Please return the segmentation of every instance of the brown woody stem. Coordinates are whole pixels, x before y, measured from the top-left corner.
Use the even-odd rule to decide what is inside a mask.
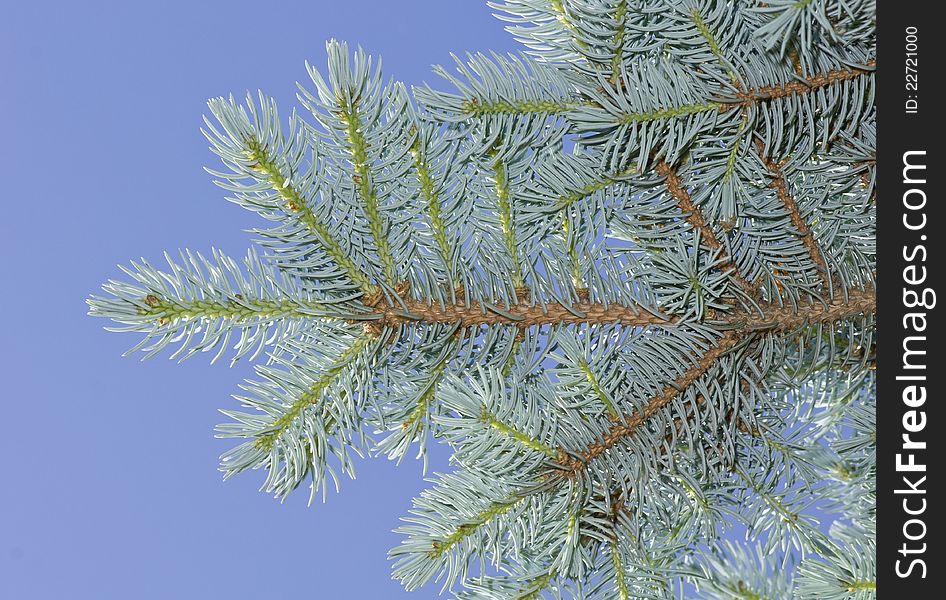
[[[514,304],[503,308],[503,313],[490,311],[474,300],[468,306],[461,304],[431,304],[415,300],[406,300],[403,305],[377,304],[374,312],[367,315],[377,317],[368,321],[375,329],[386,327],[396,328],[402,325],[438,323],[455,323],[464,328],[488,325],[511,325],[522,329],[551,324],[616,324],[633,327],[672,326],[681,322],[677,316],[663,317],[655,314],[642,307],[600,303],[582,300],[572,304],[570,308],[553,301],[543,306],[527,304]],[[728,313],[713,313],[708,319],[723,326],[753,330],[783,331],[797,328],[809,323],[838,321],[861,314],[875,312],[876,301],[874,287],[869,287],[863,290],[850,290],[845,298],[836,298],[832,302],[793,306],[773,304],[760,304],[761,311],[736,310]]]
[[[743,290],[751,296],[756,294],[757,288],[742,275],[725,250],[722,243],[704,218],[701,210],[693,201],[675,168],[671,166],[662,159],[655,164],[655,171],[666,179],[666,184],[670,194],[677,202],[683,212],[687,215],[686,219],[696,231],[700,232],[701,240],[706,246],[718,252],[721,259],[720,268],[731,271],[733,278]]]
[[[767,101],[807,93],[834,83],[849,81],[873,73],[870,69],[861,69],[854,68],[834,70],[812,76],[808,78],[803,82],[796,81],[751,89],[741,93],[737,96],[745,106],[751,105],[761,101]],[[876,65],[876,61],[871,60],[866,63],[872,69]]]
[[[774,189],[778,197],[788,212],[791,223],[796,230],[816,267],[825,289],[829,289],[831,276],[824,255],[813,234],[808,224],[802,216],[796,201],[789,191],[787,182],[783,173],[781,165],[765,155],[765,148],[763,142],[757,138],[755,142],[758,153],[769,172],[772,179],[770,187]]]

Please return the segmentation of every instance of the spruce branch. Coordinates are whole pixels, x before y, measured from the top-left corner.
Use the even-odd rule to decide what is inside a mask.
[[[721,101],[693,102],[646,111],[619,111],[596,101],[527,101],[513,102],[500,100],[486,101],[474,96],[463,103],[460,113],[466,117],[482,117],[490,115],[535,114],[566,114],[584,109],[607,110],[613,114],[615,123],[628,125],[680,118],[696,114],[739,110],[794,96],[810,95],[827,86],[856,80],[873,74],[876,62],[872,60],[866,62],[863,68],[848,68],[834,69],[810,75],[802,81],[769,84],[740,91]],[[601,90],[620,93],[621,88]]]
[[[447,305],[430,304],[419,301],[407,301],[391,306],[376,305],[376,310],[359,316],[373,319],[381,326],[393,329],[403,325],[426,323],[453,323],[465,328],[487,325],[511,325],[521,329],[553,324],[615,324],[632,327],[671,326],[686,323],[677,316],[656,314],[641,306],[602,303],[582,300],[568,305],[550,302],[540,305],[519,303],[497,310],[491,310],[479,303]],[[828,302],[790,307],[775,303],[759,306],[759,311],[742,309],[714,315],[713,319],[724,329],[744,328],[754,330],[789,331],[809,323],[831,323],[874,312],[876,305],[874,288],[848,291],[847,297]]]
[[[659,394],[648,400],[640,412],[625,417],[621,422],[614,424],[604,437],[579,453],[576,457],[567,459],[556,472],[568,477],[574,477],[586,468],[593,461],[606,452],[621,440],[632,435],[655,413],[669,404],[681,392],[709,371],[720,357],[739,343],[746,334],[731,330],[722,338],[693,365]]]
[[[446,223],[442,215],[444,209],[438,184],[435,178],[430,160],[429,151],[421,135],[417,135],[410,151],[414,162],[414,171],[418,180],[420,193],[427,203],[426,212],[440,256],[446,268],[450,269],[453,262],[454,251],[448,238]],[[458,283],[455,279],[451,281],[454,285]]]
[[[790,193],[781,166],[776,162],[765,155],[764,143],[756,138],[755,143],[761,159],[771,174],[772,180],[770,185],[776,192],[780,201],[784,204],[792,224],[798,235],[802,240],[813,262],[817,268],[818,274],[826,290],[832,290],[831,274],[824,256],[807,223],[801,214],[797,203]]]
[[[262,174],[274,190],[285,202],[286,209],[297,216],[300,222],[306,226],[322,244],[327,255],[333,259],[345,272],[356,283],[368,294],[375,288],[368,277],[355,264],[343,249],[341,243],[331,232],[329,225],[318,218],[307,204],[301,193],[291,184],[290,179],[283,174],[272,159],[267,149],[261,146],[257,140],[249,138],[246,142],[248,160],[253,161],[249,168]]]
[[[515,287],[522,287],[524,283],[520,265],[519,251],[514,228],[510,189],[507,172],[507,167],[498,157],[492,167],[492,178],[494,183],[496,196],[498,203],[500,228],[507,253],[512,266],[512,282]]]
[[[786,98],[791,96],[812,94],[821,88],[844,82],[853,81],[871,75],[876,65],[875,60],[867,60],[863,68],[850,68],[834,69],[814,74],[804,77],[803,81],[794,81],[764,86],[748,89],[735,95],[742,107],[748,107],[758,103]]]
[[[711,249],[719,253],[720,267],[732,272],[732,277],[747,294],[753,297],[757,292],[757,286],[750,282],[744,277],[728,255],[723,244],[718,238],[713,230],[706,222],[700,209],[693,202],[688,192],[676,170],[661,159],[655,166],[656,172],[666,179],[668,190],[677,201],[682,211],[694,229],[699,232],[702,241]]]
[[[272,222],[244,261],[185,252],[162,271],[142,260],[122,269],[131,282],[109,281],[89,309],[138,334],[147,357],[176,344],[172,357],[185,358],[202,351],[268,358],[242,390],[217,435],[241,440],[220,458],[225,477],[256,468],[267,472],[261,488],[283,499],[308,480],[311,500],[340,474],[353,475],[353,455],[384,454],[400,462],[413,447],[425,461],[428,440],[442,442],[452,454],[453,473],[435,476],[398,531],[405,537],[391,553],[395,577],[412,590],[434,579],[461,598],[675,598],[696,589],[700,597],[874,597],[873,513],[876,211],[873,6],[866,0],[783,0],[745,5],[704,0],[506,0],[492,3],[529,54],[454,56],[454,71],[435,67],[454,91],[384,80],[378,59],[330,40],[325,69],[306,65],[312,88],[300,85],[298,99],[311,115],[282,118],[267,96],[211,99],[204,133],[225,167],[211,173],[233,202]],[[734,527],[744,527],[756,539],[741,545],[724,541]]]
[[[362,131],[364,126],[357,104],[353,101],[343,105],[337,116],[345,123],[345,130],[354,173],[352,177],[362,203],[376,247],[383,265],[384,276],[388,284],[395,285],[395,274],[394,259],[391,253],[390,244],[386,236],[385,225],[379,210],[379,201],[376,190],[372,182],[373,177],[370,168],[367,150],[368,143]]]

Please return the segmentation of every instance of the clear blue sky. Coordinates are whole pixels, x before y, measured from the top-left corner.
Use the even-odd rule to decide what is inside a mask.
[[[158,263],[164,250],[219,248],[232,255],[242,255],[252,236],[241,231],[260,223],[224,198],[201,167],[216,164],[198,130],[208,97],[261,88],[289,107],[294,101],[295,81],[305,79],[304,60],[324,65],[324,41],[334,36],[383,56],[386,73],[409,83],[436,82],[428,66],[449,61],[449,51],[518,49],[482,1],[470,0],[251,2],[241,1],[57,2],[5,2],[0,19],[0,160],[5,176],[0,227],[4,259],[0,261],[3,405],[0,453],[5,461],[0,489],[0,599],[332,598],[436,598],[437,586],[407,595],[390,577],[386,551],[400,540],[392,531],[423,484],[419,462],[405,462],[399,469],[384,459],[363,462],[356,481],[344,481],[341,494],[307,509],[303,492],[282,505],[257,491],[262,473],[250,473],[224,484],[217,470],[217,456],[233,442],[213,439],[213,426],[224,419],[216,409],[237,406],[229,396],[249,370],[210,364],[201,356],[179,365],[162,357],[143,363],[119,356],[137,337],[103,332],[104,321],[86,316],[85,298],[107,279],[121,276],[115,265],[141,256]],[[431,463],[443,469],[443,455]]]

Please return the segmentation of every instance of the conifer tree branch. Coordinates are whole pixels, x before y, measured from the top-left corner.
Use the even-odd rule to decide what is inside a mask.
[[[791,530],[810,539],[822,547],[818,549],[830,548],[831,544],[826,535],[816,527],[805,527],[805,522],[799,519],[800,511],[793,511],[790,506],[778,498],[776,494],[768,491],[740,465],[736,463],[733,467],[734,473],[746,483],[748,487],[755,491],[764,502],[775,512],[780,516],[781,520]]]
[[[757,138],[755,144],[760,158],[768,170],[772,179],[770,186],[775,190],[778,197],[787,210],[791,222],[800,237],[818,271],[819,276],[826,290],[832,288],[831,274],[823,253],[810,228],[801,214],[797,203],[790,191],[780,164],[766,156],[764,142]]]
[[[712,101],[691,103],[642,112],[625,112],[617,115],[618,122],[630,125],[717,111],[722,112],[745,108],[779,99],[810,94],[824,87],[853,80],[873,74],[876,62],[870,59],[866,65],[867,69],[855,68],[835,69],[812,75],[803,82],[794,81],[757,87],[737,92],[731,101]],[[473,97],[463,103],[463,113],[470,117],[479,117],[502,114],[555,114],[564,115],[575,109],[600,107],[597,102],[585,100],[567,101],[502,100],[488,101]]]
[[[483,407],[481,417],[482,422],[491,428],[499,432],[505,436],[515,440],[530,450],[539,452],[551,458],[558,457],[558,452],[554,449],[546,444],[524,432],[520,431],[514,427],[501,421],[485,407]]]
[[[747,106],[761,102],[784,98],[792,96],[809,94],[821,88],[837,83],[855,80],[860,77],[872,75],[876,60],[868,60],[865,69],[858,68],[836,69],[816,74],[806,78],[804,82],[792,81],[787,83],[758,87],[737,94],[741,104]]]
[[[508,179],[507,168],[502,159],[497,157],[492,167],[496,195],[498,203],[500,226],[505,247],[512,264],[511,278],[514,286],[518,288],[523,286],[524,282],[521,267],[513,217],[512,197]]]
[[[417,400],[415,407],[411,412],[406,420],[401,425],[402,429],[408,429],[420,422],[427,416],[429,410],[429,406],[434,397],[445,370],[449,362],[449,357],[444,357],[432,370],[431,375],[427,381],[426,388],[421,394]]]
[[[629,591],[626,580],[625,568],[621,558],[617,540],[615,539],[609,543],[609,549],[615,575],[615,586],[617,590],[619,600],[630,600]]]
[[[587,47],[586,42],[579,37],[580,33],[569,15],[563,0],[548,0],[550,6],[557,20],[565,30],[570,33],[575,44],[580,47]]]
[[[591,369],[586,361],[580,360],[576,365],[580,371],[584,374],[590,387],[601,402],[605,407],[609,415],[615,419],[619,417],[618,411],[614,404],[602,388],[597,376]]]
[[[745,331],[733,330],[727,333],[695,363],[659,394],[649,399],[640,412],[627,416],[623,421],[614,424],[599,442],[593,443],[574,457],[568,457],[553,474],[573,477],[586,468],[592,462],[622,440],[631,436],[656,413],[669,404],[684,390],[708,372],[724,354],[736,346],[746,335]],[[565,457],[567,453],[561,452],[561,456]]]
[[[669,193],[676,199],[682,212],[686,215],[686,219],[700,234],[701,241],[712,250],[717,251],[721,260],[720,267],[731,272],[731,276],[743,290],[751,296],[756,295],[757,288],[742,275],[727,253],[723,244],[706,221],[700,209],[692,200],[676,169],[661,159],[655,164],[655,169],[658,174],[665,178]]]
[[[225,319],[238,323],[256,320],[276,320],[282,318],[305,318],[317,315],[321,318],[332,318],[330,314],[325,314],[326,307],[321,303],[291,299],[274,300],[259,298],[244,298],[241,293],[225,299],[199,299],[189,300],[160,297],[154,294],[149,294],[141,300],[148,308],[138,308],[138,314],[147,320],[163,325],[183,321]]]
[[[552,570],[532,580],[530,583],[528,592],[517,599],[518,600],[538,600],[542,597],[542,593],[551,583],[555,577],[554,570]]]
[[[514,496],[510,499],[493,503],[469,521],[461,525],[457,526],[455,530],[441,540],[435,540],[427,554],[431,558],[438,558],[469,536],[494,519],[504,514],[526,499],[522,496]]]
[[[411,147],[411,152],[415,174],[418,180],[420,193],[426,202],[426,213],[432,229],[434,239],[445,267],[449,269],[451,266],[453,251],[447,236],[446,224],[442,215],[442,203],[432,171],[427,152],[418,133]]]
[[[379,208],[379,201],[368,156],[368,144],[363,131],[364,125],[355,100],[350,103],[340,102],[341,108],[338,115],[346,125],[346,134],[354,172],[352,177],[362,203],[372,236],[374,240],[387,284],[394,285],[397,276],[393,257],[383,217]]]
[[[722,50],[714,34],[704,20],[700,11],[695,7],[690,14],[691,19],[706,42],[711,52],[716,58],[717,62],[726,72],[731,82],[736,89],[742,91],[743,85],[739,75],[726,60]],[[748,105],[743,105],[741,109],[742,117],[739,132],[732,142],[732,147],[727,158],[727,164],[723,180],[730,180],[735,171],[738,155],[743,137],[748,130],[746,126],[749,121]]]
[[[851,593],[854,593],[864,591],[876,591],[877,587],[876,580],[855,580],[851,581],[841,580],[840,584],[842,588]]]
[[[376,317],[378,326],[395,328],[401,325],[424,323],[458,323],[462,327],[474,327],[499,324],[512,325],[522,328],[553,324],[616,323],[628,326],[640,326],[674,324],[676,320],[655,315],[640,307],[586,302],[577,302],[569,307],[553,302],[544,307],[524,304],[515,304],[504,309],[505,314],[490,311],[475,301],[470,301],[470,307],[463,304],[447,305],[430,304],[420,301],[406,300],[403,306],[399,305],[369,314]]]
[[[610,67],[611,74],[608,81],[613,85],[617,84],[621,76],[624,49],[627,30],[627,18],[629,9],[627,0],[620,0],[615,9],[614,20],[618,22],[618,27],[613,39],[613,54]]]
[[[617,119],[618,124],[631,125],[671,119],[677,119],[691,115],[716,111],[725,111],[731,108],[725,104],[714,102],[702,102],[698,103],[688,104],[642,112],[626,112],[619,115]]]
[[[484,309],[479,303],[447,305],[430,304],[410,299],[393,306],[378,298],[373,312],[334,316],[324,312],[324,305],[312,301],[286,300],[279,301],[238,298],[223,300],[203,300],[185,301],[163,298],[150,294],[141,300],[148,308],[138,308],[139,315],[155,321],[183,321],[228,318],[238,322],[250,319],[274,319],[279,317],[310,318],[367,319],[375,332],[381,328],[423,323],[457,323],[462,327],[475,327],[483,325],[512,325],[521,329],[552,324],[613,323],[632,327],[671,326],[683,323],[674,316],[659,316],[642,307],[600,303],[581,300],[567,307],[557,303],[548,303],[545,307],[522,304],[511,305],[502,314]],[[740,310],[712,316],[728,327],[743,327],[768,330],[786,330],[811,322],[831,322],[862,313],[873,313],[875,306],[874,288],[849,291],[847,302],[840,298],[827,305],[800,306],[797,313],[790,308],[763,304],[763,313],[756,313]]]
[[[717,61],[726,71],[732,83],[738,86],[739,82],[739,76],[726,62],[722,49],[711,30],[704,20],[702,15],[698,8],[693,8],[690,13],[690,17],[697,29],[705,40],[712,54],[716,57]]]
[[[572,477],[583,470],[593,461],[623,439],[632,436],[650,417],[673,401],[676,397],[710,370],[721,357],[743,340],[754,330],[764,330],[771,326],[770,331],[786,331],[810,323],[828,323],[873,313],[876,307],[873,289],[867,293],[849,294],[849,303],[838,303],[811,305],[793,310],[786,307],[772,310],[769,314],[762,317],[746,315],[747,320],[735,319],[730,323],[737,327],[728,331],[720,340],[689,368],[659,394],[649,399],[640,412],[626,416],[621,422],[615,423],[599,442],[594,443],[572,457],[563,451],[559,452],[559,458],[562,468],[553,472],[568,477]]]
[[[463,103],[462,110],[464,115],[470,117],[482,117],[491,115],[520,114],[538,114],[561,115],[577,108],[592,106],[598,106],[594,103],[582,101],[546,100],[504,100],[488,101],[473,97]]]
[[[563,240],[566,246],[573,286],[577,289],[583,289],[585,284],[582,276],[578,252],[568,212],[571,206],[586,199],[601,190],[620,182],[621,178],[637,172],[636,166],[631,166],[616,173],[605,174],[578,188],[572,189],[558,196],[556,205],[563,224]]]
[[[273,98],[212,98],[204,134],[227,169],[210,172],[236,203],[277,224],[241,264],[214,250],[212,260],[187,250],[163,272],[144,260],[121,268],[132,281],[108,281],[90,301],[90,314],[112,318],[113,330],[138,332],[146,358],[174,345],[174,358],[233,348],[234,360],[273,351],[235,398],[245,410],[222,410],[232,420],[217,427],[218,436],[241,441],[220,457],[225,478],[257,467],[269,472],[261,488],[283,499],[309,479],[313,497],[340,473],[354,476],[353,454],[377,450],[401,460],[415,443],[423,457],[430,433],[448,443],[458,468],[421,493],[398,533],[408,536],[392,553],[395,577],[410,590],[436,579],[463,599],[578,597],[587,600],[677,596],[692,587],[707,597],[790,598],[872,597],[876,592],[870,474],[875,465],[875,335],[874,242],[876,111],[870,104],[875,64],[874,8],[869,0],[756,4],[610,0],[492,0],[530,56],[476,54],[435,69],[455,91],[385,83],[378,59],[333,40],[327,43],[328,77],[307,64],[315,92],[300,87],[298,98],[317,124],[293,112],[285,125]],[[717,537],[734,512],[761,541],[735,545]],[[809,510],[823,499],[845,514],[827,532]],[[784,574],[775,563],[797,565],[797,574]]]
[[[256,446],[261,449],[267,451],[271,449],[278,439],[300,415],[307,406],[320,402],[326,389],[330,387],[344,371],[345,367],[368,346],[371,340],[364,335],[355,339],[332,366],[316,379],[312,383],[304,393],[298,396],[291,406],[279,417],[273,421],[268,431],[256,438]]]
[[[501,372],[504,379],[509,376],[514,368],[520,347],[524,338],[524,330],[520,328],[516,333],[511,344],[508,356],[503,365]]]
[[[627,306],[615,303],[605,304],[583,300],[567,306],[554,302],[547,303],[544,307],[524,304],[514,304],[504,309],[505,314],[489,311],[477,302],[471,301],[469,306],[462,304],[433,304],[407,299],[402,304],[378,306],[375,312],[365,314],[364,318],[372,317],[378,326],[396,328],[402,325],[425,323],[456,323],[463,327],[503,324],[524,328],[554,324],[564,325],[590,323],[604,324],[611,323],[636,327],[677,325],[683,323],[679,318],[658,316],[639,306]],[[862,290],[849,290],[846,299],[838,298],[829,303],[801,305],[795,308],[773,304],[762,305],[762,313],[739,310],[713,315],[711,319],[728,328],[741,327],[758,330],[784,331],[799,327],[806,323],[833,322],[853,317],[859,314],[869,314],[875,311],[875,293],[873,287]]]
[[[268,181],[272,188],[284,201],[288,213],[293,215],[313,234],[324,250],[366,294],[374,291],[375,287],[367,275],[362,272],[343,249],[341,244],[332,233],[329,225],[325,223],[315,214],[302,195],[281,170],[269,151],[254,138],[248,138],[246,142],[248,159],[255,163],[250,167]]]
[[[619,183],[622,178],[634,174],[638,172],[636,166],[632,165],[618,172],[604,174],[595,180],[580,188],[571,190],[559,197],[557,207],[564,210],[576,203],[581,201],[593,195],[598,191]]]

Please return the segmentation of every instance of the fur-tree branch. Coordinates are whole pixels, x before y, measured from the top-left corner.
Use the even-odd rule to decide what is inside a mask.
[[[455,57],[455,71],[437,67],[454,91],[384,82],[378,60],[332,40],[326,69],[307,68],[312,84],[300,87],[299,100],[311,117],[282,118],[266,96],[212,99],[204,133],[225,167],[210,172],[236,203],[274,223],[242,264],[215,251],[210,259],[186,250],[163,271],[143,260],[125,269],[131,282],[108,282],[90,310],[145,336],[139,345],[150,355],[174,344],[174,358],[212,350],[217,358],[267,355],[218,434],[244,440],[221,458],[226,477],[254,468],[268,471],[262,488],[282,499],[308,481],[310,499],[353,469],[352,453],[386,454],[399,460],[436,438],[449,446],[457,471],[435,477],[399,530],[406,537],[393,551],[395,576],[410,590],[435,580],[461,598],[873,598],[874,490],[875,145],[873,4],[865,1],[510,0],[490,3],[529,50],[527,55]]]

